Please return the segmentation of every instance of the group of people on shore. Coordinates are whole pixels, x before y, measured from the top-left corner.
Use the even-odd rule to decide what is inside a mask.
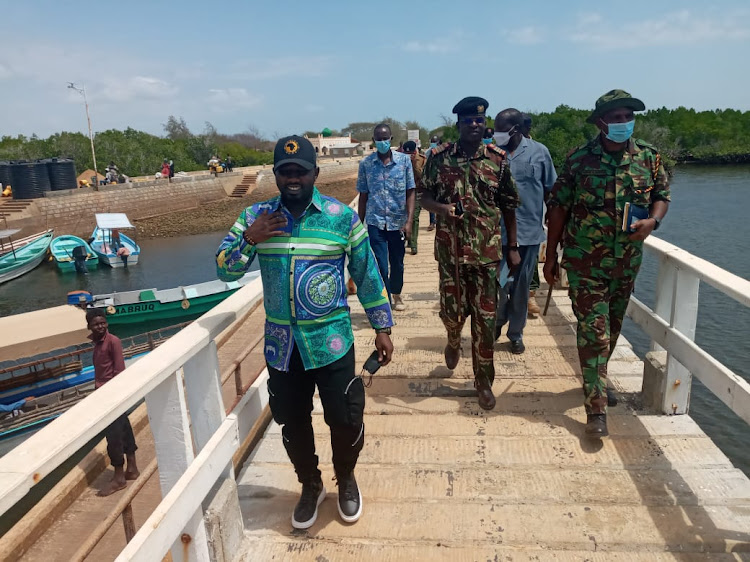
[[[459,137],[456,143],[433,142],[424,156],[412,142],[403,143],[402,152],[391,149],[392,132],[385,122],[372,131],[376,151],[360,162],[357,186],[360,202],[356,213],[343,203],[320,193],[314,185],[319,173],[314,148],[306,138],[295,135],[279,139],[274,152],[274,173],[280,195],[244,209],[221,244],[216,255],[218,277],[228,281],[242,276],[257,257],[263,283],[266,318],[264,351],[269,373],[269,400],[273,418],[282,428],[283,442],[303,489],[291,519],[294,528],[305,529],[313,524],[326,493],[318,466],[312,427],[312,399],[317,385],[331,437],[340,518],[351,524],[362,514],[362,497],[353,472],[364,443],[365,382],[355,372],[353,341],[344,272],[346,262],[360,301],[375,333],[375,352],[364,368],[372,372],[392,361],[394,348],[390,338],[395,313],[406,310],[403,289],[405,243],[416,239],[418,206],[436,215],[435,255],[439,274],[440,317],[448,335],[443,358],[448,369],[455,369],[460,359],[462,327],[471,318],[472,361],[479,406],[489,411],[495,407],[493,348],[505,323],[512,353],[524,354],[523,332],[541,243],[548,240],[543,274],[551,289],[559,279],[558,246],[562,246],[562,266],[567,270],[571,302],[578,322],[577,339],[589,438],[607,436],[607,364],[618,339],[627,303],[641,262],[643,240],[662,224],[670,199],[668,179],[656,148],[632,137],[636,111],[645,110],[643,102],[619,89],[600,96],[588,120],[600,130],[598,136],[570,152],[558,177],[547,148],[530,137],[528,118],[512,107],[499,111],[488,134],[486,99],[467,96],[453,107]]]

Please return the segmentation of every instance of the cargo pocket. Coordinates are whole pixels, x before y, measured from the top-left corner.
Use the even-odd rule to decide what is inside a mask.
[[[353,428],[359,428],[363,422],[363,414],[365,402],[365,394],[364,383],[362,377],[356,376],[350,381],[345,390],[345,403],[347,424]]]
[[[272,386],[272,380],[270,377],[267,381],[267,388],[269,396],[269,405],[274,421],[278,424],[283,426],[287,421],[287,417],[280,406],[279,400]]]

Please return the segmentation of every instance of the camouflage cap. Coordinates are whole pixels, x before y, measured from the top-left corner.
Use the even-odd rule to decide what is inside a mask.
[[[452,108],[452,113],[459,115],[484,115],[489,105],[486,99],[474,96],[470,96],[462,99]]]
[[[645,104],[640,100],[631,96],[627,91],[616,89],[610,91],[603,95],[596,101],[595,108],[586,121],[590,123],[595,123],[598,118],[612,109],[623,107],[631,108],[635,111],[641,111],[645,110]]]

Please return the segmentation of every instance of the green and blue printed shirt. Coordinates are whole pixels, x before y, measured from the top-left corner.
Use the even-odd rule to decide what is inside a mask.
[[[227,281],[238,279],[246,272],[257,255],[264,289],[264,303],[266,316],[264,356],[269,366],[282,371],[288,371],[291,354],[296,344],[306,370],[325,366],[345,355],[354,343],[344,274],[345,258],[349,258],[348,269],[358,288],[357,295],[373,328],[385,328],[394,325],[388,297],[365,229],[353,209],[333,198],[321,195],[315,187],[311,203],[299,219],[295,219],[278,197],[253,205],[242,212],[219,247],[216,258],[218,278]],[[283,234],[252,246],[244,241],[242,234],[262,212],[272,213],[279,210],[287,220]]]

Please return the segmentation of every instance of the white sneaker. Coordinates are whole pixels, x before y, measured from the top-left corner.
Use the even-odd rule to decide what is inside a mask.
[[[393,294],[392,296],[393,306],[394,310],[399,311],[403,311],[407,308],[406,307],[402,299],[401,295]]]

